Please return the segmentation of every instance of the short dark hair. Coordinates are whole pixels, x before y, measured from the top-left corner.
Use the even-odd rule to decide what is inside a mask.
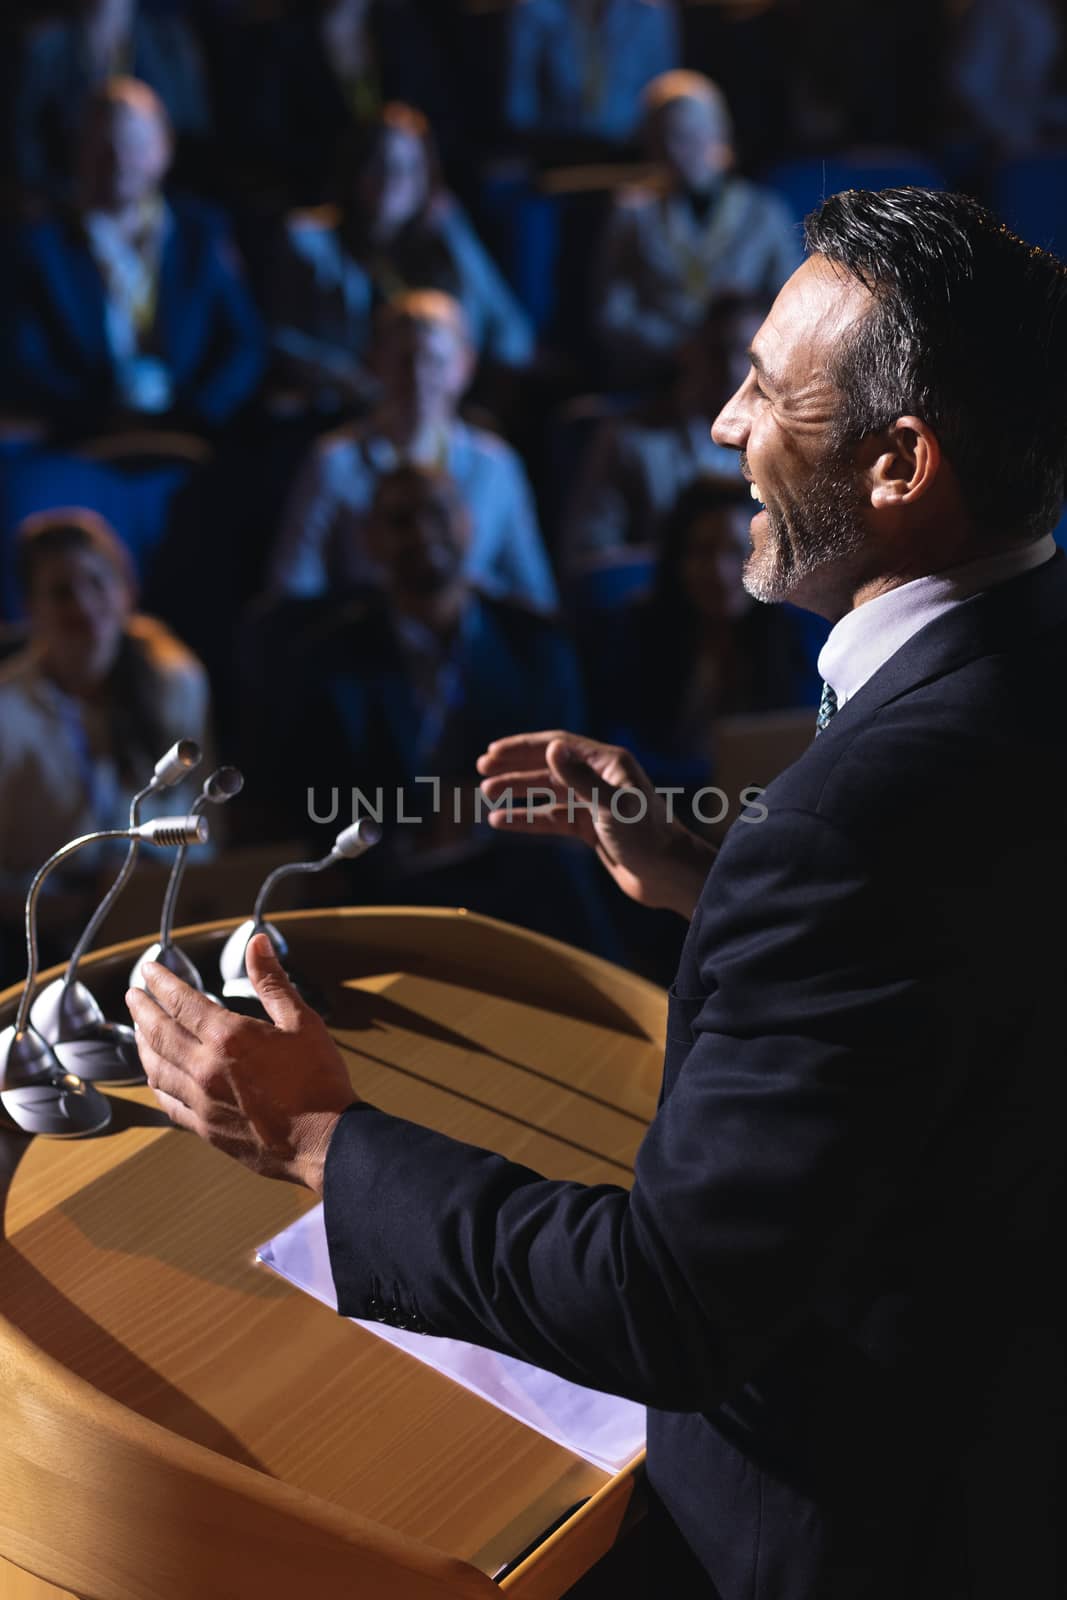
[[[838,432],[843,445],[878,432],[906,413],[918,416],[934,430],[959,482],[961,494],[975,530],[985,536],[1029,541],[1052,529],[1062,510],[1067,462],[1067,266],[1051,253],[1024,242],[969,196],[911,187],[879,191],[851,190],[830,196],[805,222],[806,247],[863,282],[876,301],[840,350],[832,374],[845,399]]]

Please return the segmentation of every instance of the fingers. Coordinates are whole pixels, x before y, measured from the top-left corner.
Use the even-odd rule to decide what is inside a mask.
[[[146,1047],[163,1058],[176,1063],[190,1060],[198,1045],[198,1039],[184,1027],[151,995],[142,990],[130,988],[126,996],[126,1003],[134,1022],[139,1049]]]
[[[554,740],[575,738],[563,730],[552,730],[514,735],[491,742],[484,753],[477,759],[476,768],[484,777],[495,776],[503,771],[528,771],[532,767],[544,768],[546,746]]]
[[[184,1103],[153,1086],[153,1092],[157,1101],[166,1114],[174,1124],[196,1134],[200,1133],[199,1121]]]
[[[198,1131],[207,1118],[207,1098],[192,1075],[174,1065],[150,1047],[141,1042],[139,1053],[150,1086],[161,1102],[166,1101],[167,1114],[184,1126],[196,1125],[192,1131]],[[184,1120],[173,1115],[172,1109],[179,1105],[187,1115]]]
[[[200,1040],[210,1035],[218,1018],[218,1008],[202,994],[157,962],[148,962],[143,969],[143,977],[150,998],[160,1009],[181,1026],[185,1032]]]
[[[296,992],[283,969],[268,934],[259,933],[249,941],[246,952],[246,969],[257,995],[272,1022],[284,1031],[295,1031],[309,1014],[309,1009]]]

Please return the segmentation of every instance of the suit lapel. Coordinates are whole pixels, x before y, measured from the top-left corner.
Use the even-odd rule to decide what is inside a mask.
[[[65,271],[64,297],[67,304],[67,325],[69,333],[80,345],[87,361],[92,367],[110,370],[113,363],[107,332],[107,310],[104,284],[83,229],[75,224],[68,236],[69,248],[65,248],[59,264]]]
[[[1042,566],[983,592],[934,619],[906,642],[835,715],[820,737],[820,743],[842,734],[892,701],[980,656],[1003,651],[1056,625],[1067,624],[1067,557],[1060,551]]]
[[[159,353],[178,378],[185,373],[181,350],[189,342],[182,340],[178,311],[183,273],[186,268],[182,258],[182,233],[172,212],[168,210],[163,225],[164,231],[161,250],[155,327],[153,331],[153,340]]]

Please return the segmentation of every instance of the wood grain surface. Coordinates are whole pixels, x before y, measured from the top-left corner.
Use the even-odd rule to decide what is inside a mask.
[[[104,1134],[75,1142],[0,1135],[0,1352],[22,1393],[42,1383],[42,1407],[103,1406],[96,1458],[87,1440],[65,1469],[16,1394],[0,1401],[0,1429],[19,1432],[19,1450],[0,1452],[0,1554],[40,1577],[102,1600],[209,1592],[136,1577],[130,1560],[115,1579],[69,1547],[68,1518],[45,1517],[30,1531],[15,1520],[13,1472],[67,1472],[63,1493],[78,1502],[85,1473],[109,1474],[108,1429],[133,1425],[146,1472],[169,1455],[218,1492],[250,1496],[265,1518],[284,1489],[286,1515],[313,1515],[342,1572],[346,1542],[409,1570],[409,1587],[374,1586],[369,1555],[358,1594],[481,1593],[477,1580],[512,1559],[569,1506],[589,1500],[566,1553],[533,1560],[504,1585],[525,1600],[560,1592],[607,1547],[630,1496],[632,1470],[614,1483],[601,1472],[281,1281],[254,1260],[255,1248],[316,1202],[306,1191],[257,1177],[166,1122],[147,1089],[112,1090],[113,1123]],[[383,1108],[520,1160],[551,1177],[625,1184],[659,1090],[665,1005],[661,990],[569,948],[463,912],[377,909],[303,913],[283,918],[293,969],[319,990],[359,1094]],[[115,1018],[139,941],[92,957],[82,973]],[[211,983],[228,924],[185,930],[179,938]],[[102,1491],[93,1491],[119,1547],[142,1510]],[[173,1550],[223,1538],[226,1528],[167,1528]],[[251,1548],[255,1580],[219,1593],[281,1594]],[[13,993],[0,997],[0,1027],[11,1019]],[[35,1591],[10,1587],[13,1600]]]

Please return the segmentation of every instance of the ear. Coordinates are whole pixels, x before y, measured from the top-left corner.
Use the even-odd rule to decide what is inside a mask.
[[[902,508],[912,504],[930,492],[939,473],[943,457],[938,439],[927,423],[913,416],[902,416],[882,435],[882,447],[871,469],[871,504],[875,509],[884,510]]]

